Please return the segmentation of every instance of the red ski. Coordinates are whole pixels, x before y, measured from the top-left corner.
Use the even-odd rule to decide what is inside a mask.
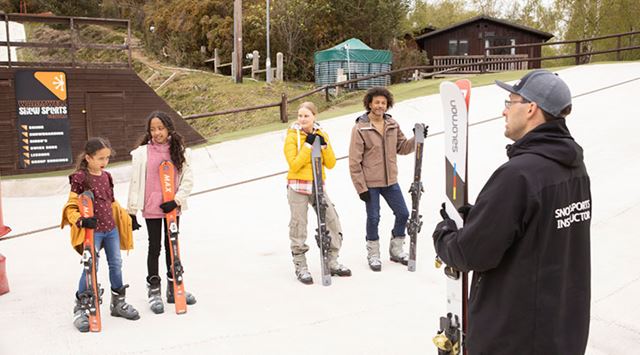
[[[84,228],[84,237],[82,258],[86,279],[86,286],[91,295],[89,302],[89,322],[90,332],[101,332],[100,301],[100,288],[97,281],[96,264],[96,253],[94,239],[94,230],[89,228]],[[93,204],[94,196],[91,191],[86,191],[78,196],[80,213],[81,217],[86,218],[94,217],[94,211]]]
[[[173,275],[173,280],[174,294],[176,313],[181,314],[187,312],[186,294],[183,279],[183,269],[181,263],[179,250],[178,237],[177,210],[175,210],[165,214],[166,224],[168,227],[168,236],[171,261],[171,271]],[[168,161],[163,161],[160,165],[159,170],[162,188],[163,202],[173,201],[175,197],[175,168],[172,162]]]

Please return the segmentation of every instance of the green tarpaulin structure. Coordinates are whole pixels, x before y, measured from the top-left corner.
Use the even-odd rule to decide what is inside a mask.
[[[337,69],[342,68],[346,76],[351,79],[373,74],[386,72],[391,70],[392,58],[391,52],[387,50],[376,50],[371,48],[360,40],[355,38],[352,38],[325,50],[319,51],[314,54],[315,74],[315,83],[319,86],[337,82]],[[375,86],[384,86],[389,85],[390,81],[389,75],[359,82],[353,86],[354,88],[365,89]]]
[[[386,50],[374,50],[358,39],[352,38],[326,50],[316,52],[314,55],[314,63],[318,63],[330,61],[347,61],[347,53],[348,51],[350,61],[371,63],[392,64],[392,55],[390,51]]]

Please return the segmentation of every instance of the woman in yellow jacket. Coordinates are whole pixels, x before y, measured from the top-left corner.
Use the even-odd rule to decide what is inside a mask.
[[[322,177],[324,183],[325,175],[324,167],[332,169],[336,163],[335,155],[329,141],[327,133],[321,130],[319,124],[314,120],[318,110],[312,102],[304,102],[299,106],[297,120],[288,130],[284,146],[284,153],[289,166],[287,189],[287,195],[291,213],[289,228],[290,245],[295,269],[295,273],[299,281],[305,284],[312,284],[313,280],[308,268],[305,255],[309,248],[306,243],[307,233],[307,213],[309,204],[313,204],[313,177],[311,155],[312,144],[316,137],[320,137],[322,157]],[[342,241],[342,231],[338,216],[333,205],[327,195],[325,189],[325,199],[328,205],[326,212],[326,222],[331,240],[329,255],[329,264],[331,275],[344,276],[351,276],[351,270],[338,262],[338,256]]]

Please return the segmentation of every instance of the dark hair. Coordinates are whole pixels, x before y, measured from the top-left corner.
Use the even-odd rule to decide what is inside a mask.
[[[93,137],[88,139],[85,145],[83,152],[78,155],[76,159],[76,171],[82,171],[88,174],[88,163],[85,158],[87,154],[92,157],[100,150],[106,148],[111,149],[111,156],[115,156],[115,152],[112,147],[108,139],[100,137]],[[90,190],[91,188],[89,185],[89,179],[84,179],[85,190]]]
[[[185,149],[183,136],[176,131],[172,118],[167,113],[160,111],[153,111],[147,118],[146,131],[137,146],[147,145],[151,140],[150,125],[153,118],[158,118],[167,129],[170,140],[170,156],[173,163],[178,171],[181,171],[185,161]]]
[[[367,92],[363,99],[363,103],[366,111],[369,112],[370,108],[369,106],[373,100],[374,97],[379,96],[384,96],[387,101],[387,109],[390,109],[394,103],[393,96],[389,90],[383,87],[371,87]]]
[[[563,118],[564,118],[570,114],[572,110],[572,106],[571,104],[569,105],[563,109],[557,117],[552,115],[544,110],[541,109],[542,112],[546,123],[547,122],[548,122]]]

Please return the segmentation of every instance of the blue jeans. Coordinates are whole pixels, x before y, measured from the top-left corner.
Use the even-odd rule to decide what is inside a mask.
[[[391,208],[395,216],[394,228],[392,230],[392,237],[405,237],[406,226],[409,216],[409,212],[402,193],[397,183],[386,187],[374,188],[368,188],[370,199],[366,204],[367,219],[366,230],[366,240],[374,241],[379,239],[378,230],[378,226],[380,219],[380,196],[382,195],[390,208]]]
[[[117,227],[112,230],[107,232],[94,232],[94,242],[96,250],[96,273],[98,268],[99,256],[99,251],[104,247],[109,268],[109,277],[112,290],[123,287],[122,272],[122,260],[120,250],[120,246],[119,233]],[[78,292],[81,293],[85,291],[87,287],[86,282],[86,275],[83,269],[79,284]]]

